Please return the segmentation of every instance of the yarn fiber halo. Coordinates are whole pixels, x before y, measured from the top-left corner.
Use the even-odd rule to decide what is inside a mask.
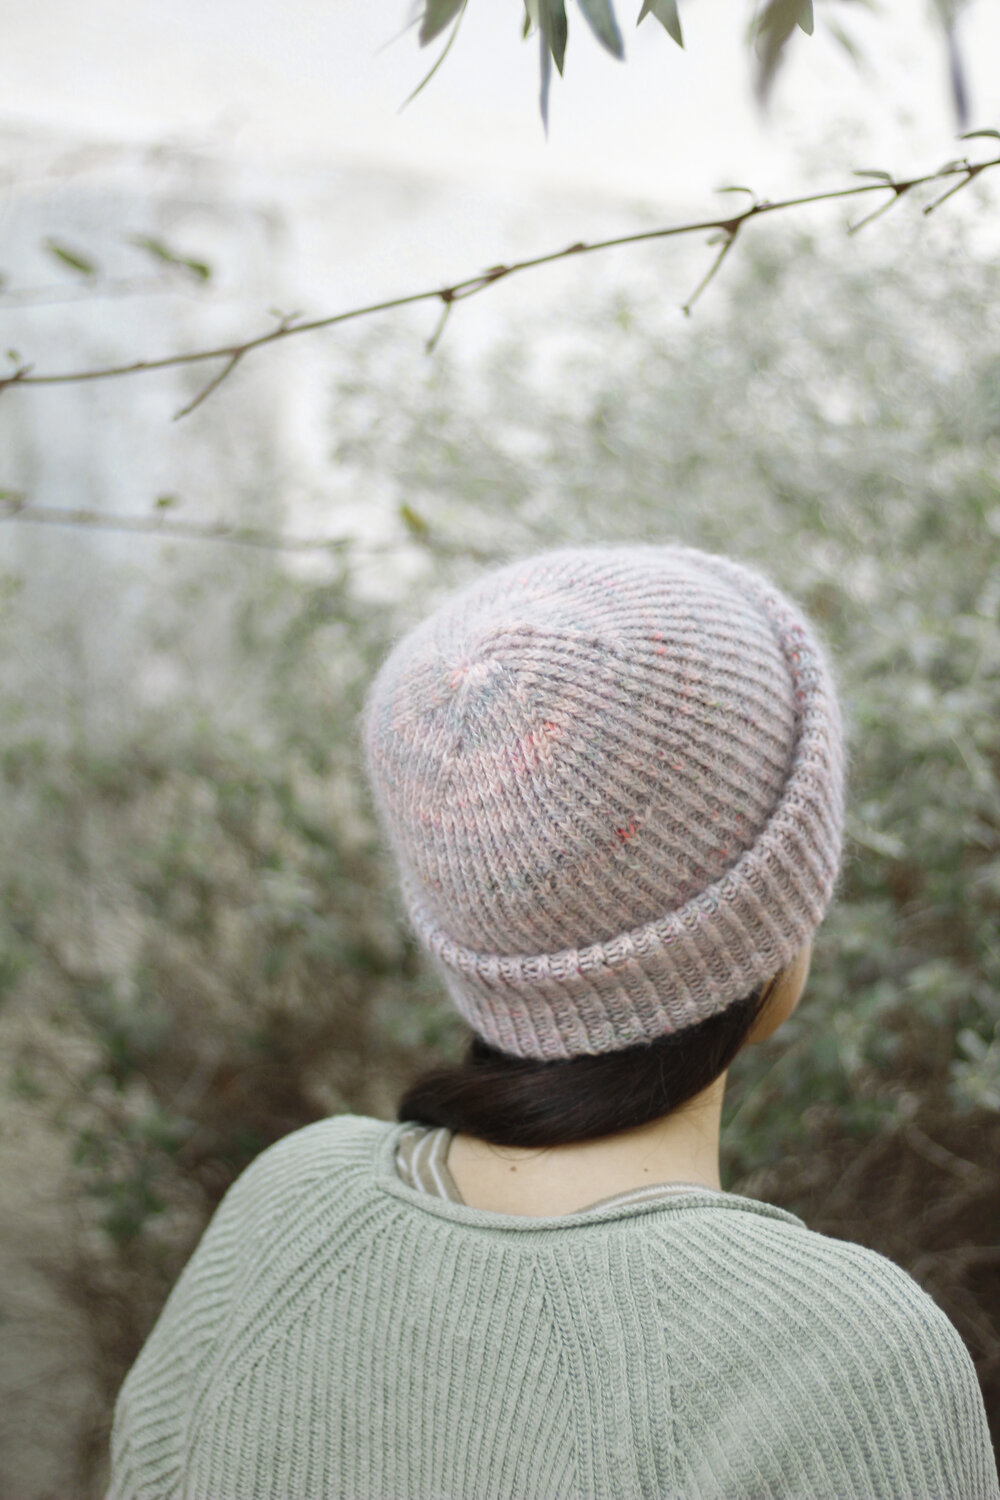
[[[829,904],[839,868],[843,813],[843,733],[832,675],[817,636],[800,611],[758,572],[728,559],[681,546],[561,548],[491,571],[449,599],[396,645],[374,679],[365,710],[365,748],[376,805],[398,865],[402,891],[415,932],[441,970],[451,999],[473,1030],[506,1054],[547,1061],[614,1051],[674,1033],[716,1014],[775,974],[807,943]]]

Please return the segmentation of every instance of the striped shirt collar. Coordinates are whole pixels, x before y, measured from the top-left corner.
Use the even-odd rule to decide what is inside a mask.
[[[447,1199],[460,1205],[464,1201],[447,1165],[447,1156],[454,1133],[446,1127],[431,1127],[414,1123],[401,1134],[397,1143],[395,1162],[398,1176],[409,1187],[430,1196]],[[713,1193],[718,1191],[699,1184],[679,1183],[662,1183],[632,1189],[597,1201],[586,1208],[593,1208],[666,1199],[690,1192]]]

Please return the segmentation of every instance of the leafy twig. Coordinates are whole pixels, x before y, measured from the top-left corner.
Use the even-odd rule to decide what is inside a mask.
[[[936,209],[947,200],[966,187],[976,178],[983,169],[983,164],[966,164],[966,176],[950,188],[943,194],[922,210],[925,215],[929,214]]]
[[[920,185],[956,176],[961,179],[952,192],[1000,163],[1000,155],[981,163],[952,162],[937,171],[897,181],[888,174],[878,174],[878,179],[831,191],[755,203],[740,214],[641,231],[590,242],[579,241],[563,249],[499,265],[455,283],[379,301],[331,315],[303,321],[283,320],[277,328],[238,343],[128,363],[59,373],[35,373],[32,364],[22,363],[10,375],[0,376],[0,394],[10,386],[58,385],[108,379],[202,362],[226,360],[224,368],[178,416],[184,415],[206,400],[247,354],[289,337],[336,326],[376,314],[431,301],[449,304],[479,294],[505,278],[578,255],[599,253],[612,248],[721,230],[728,238],[708,276],[687,303],[688,309],[718,270],[740,228],[748,219],[810,205],[891,190],[888,207]],[[860,223],[864,224],[885,211],[884,207]]]

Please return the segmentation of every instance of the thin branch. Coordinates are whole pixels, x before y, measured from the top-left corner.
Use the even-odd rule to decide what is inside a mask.
[[[750,209],[747,214],[718,232],[724,237],[721,247],[714,261],[687,301],[682,306],[683,313],[690,318],[692,307],[719,271],[723,262],[735,243],[744,217],[749,217],[756,209]]]
[[[909,1122],[902,1129],[903,1138],[915,1153],[939,1169],[968,1182],[985,1182],[987,1173],[984,1167],[959,1156],[931,1138],[913,1122]]]
[[[30,364],[21,363],[17,368],[10,376],[6,377],[0,378],[0,396],[5,389],[24,382],[29,379],[33,366]]]
[[[64,286],[42,286],[0,290],[0,313],[18,307],[55,305],[76,300],[92,300],[104,297],[123,297],[190,290],[181,287],[175,278],[152,276],[98,280],[92,285]]]
[[[439,343],[454,304],[455,298],[448,295],[442,295],[442,310],[434,330],[426,343],[425,348],[426,353],[431,354]]]
[[[192,410],[214,390],[242,358],[251,352],[293,336],[338,326],[358,319],[430,301],[450,303],[479,294],[505,278],[577,255],[599,253],[613,248],[720,230],[734,237],[747,219],[818,203],[836,201],[890,189],[894,193],[889,206],[918,186],[953,176],[961,177],[960,187],[986,170],[1000,165],[1000,156],[981,163],[953,163],[935,172],[908,179],[864,183],[837,190],[756,203],[737,216],[720,217],[607,238],[591,242],[578,242],[566,248],[498,266],[450,285],[386,299],[324,317],[279,326],[262,335],[218,347],[116,365],[57,373],[33,373],[33,366],[25,364],[8,376],[0,376],[0,395],[9,385],[34,386],[79,383],[113,378],[220,359],[229,362],[223,371],[186,410]],[[729,252],[727,244],[718,260]]]
[[[341,552],[361,544],[349,537],[317,538],[297,538],[266,530],[223,522],[197,522],[165,517],[161,514],[147,515],[125,515],[78,509],[29,505],[22,497],[9,500],[0,515],[0,522],[13,520],[45,525],[82,527],[124,533],[136,533],[188,540],[221,541],[270,550],[299,552],[316,551]]]
[[[929,214],[950,198],[973,182],[983,169],[984,164],[964,164],[966,175],[960,181],[922,210],[925,215]]]
[[[31,505],[23,495],[9,493],[0,499],[0,522],[15,521],[60,527],[65,526],[130,534],[141,534],[169,539],[220,542],[279,552],[340,554],[350,551],[376,556],[393,554],[406,544],[421,543],[438,554],[493,561],[492,554],[430,535],[422,540],[409,531],[398,539],[382,542],[367,542],[352,536],[330,537],[297,537],[263,529],[221,522],[186,521],[159,513],[151,515],[118,514],[79,509]]]
[[[876,186],[880,186],[892,191],[893,196],[882,205],[863,219],[848,227],[847,234],[853,235],[866,225],[884,214],[897,203],[902,196],[911,189],[914,183],[899,183],[890,181]]]
[[[179,420],[193,411],[209,397],[235,368],[247,350],[237,350],[231,355],[222,369],[201,391],[198,395],[175,413],[173,420]]]

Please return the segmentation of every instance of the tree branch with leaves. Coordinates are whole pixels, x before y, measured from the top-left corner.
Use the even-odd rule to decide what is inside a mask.
[[[563,260],[642,243],[706,233],[717,252],[707,271],[681,307],[687,315],[716,275],[748,221],[806,206],[876,194],[888,195],[876,210],[847,228],[853,234],[921,186],[950,180],[947,189],[923,208],[925,215],[1000,164],[999,156],[976,162],[965,157],[947,162],[937,170],[911,178],[897,178],[882,170],[860,170],[854,174],[866,180],[843,188],[771,201],[759,199],[749,187],[724,187],[721,192],[748,195],[750,203],[734,213],[586,242],[581,240],[563,248],[496,265],[451,284],[404,294],[317,318],[277,313],[278,326],[235,343],[152,358],[139,358],[119,364],[60,372],[38,371],[15,350],[6,351],[15,368],[0,378],[0,396],[14,388],[86,383],[199,363],[220,364],[202,390],[175,413],[175,420],[188,415],[212,395],[249,354],[289,338],[426,302],[439,304],[440,316],[427,344],[428,352],[436,346],[453,307],[515,275]],[[965,133],[963,139],[986,138],[1000,143],[1000,130],[984,129]],[[0,501],[11,498],[0,492]]]
[[[765,102],[796,31],[812,37],[815,29],[814,0],[753,0],[745,37],[755,56],[754,85],[759,102]],[[519,0],[523,8],[522,32],[525,39],[537,35],[540,64],[539,104],[543,122],[547,130],[552,67],[563,76],[569,31],[566,0]],[[950,91],[959,128],[964,128],[968,118],[968,86],[958,40],[957,22],[968,0],[932,0],[944,43]],[[414,98],[434,76],[452,48],[471,0],[426,0],[419,18],[419,45],[428,46],[451,28],[442,53],[410,98]],[[576,0],[576,7],[603,48],[615,59],[624,60],[625,47],[613,0]],[[678,0],[642,0],[636,25],[653,16],[679,48],[685,46]],[[858,48],[837,17],[829,23],[830,33],[856,61]],[[865,7],[874,9],[869,0],[826,0],[823,10]]]

